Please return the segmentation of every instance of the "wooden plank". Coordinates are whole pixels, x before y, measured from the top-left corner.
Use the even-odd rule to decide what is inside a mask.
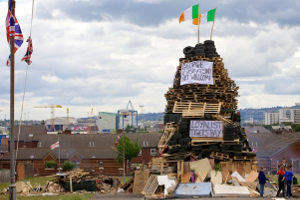
[[[147,183],[149,176],[150,173],[149,170],[136,170],[135,173],[133,187],[133,193],[136,194],[142,194],[140,193],[144,190],[143,189]]]
[[[245,182],[254,182],[258,177],[258,173],[254,171],[250,171],[252,172],[247,176],[245,180],[247,181]]]
[[[190,182],[191,174],[192,173],[188,172],[184,174],[181,180],[181,183],[189,183]]]

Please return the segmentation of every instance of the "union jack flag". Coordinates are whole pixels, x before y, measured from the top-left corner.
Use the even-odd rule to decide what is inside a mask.
[[[11,42],[10,41],[12,36],[15,36],[14,52],[16,52],[21,46],[23,42],[23,35],[19,24],[16,17],[12,15],[11,0],[9,0],[8,3],[8,11],[6,19],[6,27],[7,41],[9,45],[10,46],[11,46]],[[8,66],[10,66],[10,55],[9,57],[6,64]]]
[[[253,149],[252,152],[255,153],[257,152],[257,149]]]
[[[121,138],[123,133],[122,133],[118,135],[117,139],[114,144],[114,146],[116,146]]]
[[[27,52],[26,53],[22,59],[21,60],[21,61],[25,61],[29,66],[32,62],[30,59],[33,52],[33,49],[32,40],[30,36],[29,37],[26,42],[28,42]]]

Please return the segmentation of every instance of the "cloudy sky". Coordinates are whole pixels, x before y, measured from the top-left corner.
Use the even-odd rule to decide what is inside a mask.
[[[140,105],[144,105],[144,112],[163,112],[166,103],[164,95],[172,83],[173,76],[185,46],[193,46],[197,41],[197,28],[189,21],[178,24],[179,15],[187,8],[199,2],[195,0],[79,0],[35,0],[32,34],[34,50],[32,58],[33,63],[29,66],[24,111],[30,119],[50,119],[50,110],[33,108],[37,105],[50,104],[59,104],[64,107],[55,111],[57,116],[66,116],[66,108],[70,107],[70,116],[85,118],[93,107],[95,113],[102,111],[113,112],[126,108],[127,102],[131,100],[135,109],[140,110]],[[294,0],[209,0],[200,0],[200,12],[203,13],[217,6],[216,20],[213,39],[229,73],[240,87],[239,108],[254,108],[278,106],[290,106],[300,101],[300,44],[300,1]],[[9,115],[10,69],[5,65],[9,52],[5,30],[5,19],[7,11],[7,0],[0,0],[0,13],[2,17],[0,25],[0,110],[0,120]],[[15,109],[15,119],[20,117],[26,69],[26,63],[20,61],[26,50],[26,41],[16,54]],[[16,0],[16,15],[21,26],[25,40],[29,36],[32,0]],[[209,38],[211,23],[201,25],[201,42]]]

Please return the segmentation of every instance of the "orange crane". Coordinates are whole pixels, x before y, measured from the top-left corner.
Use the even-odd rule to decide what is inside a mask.
[[[93,108],[92,108],[90,113],[89,122],[88,128],[87,132],[90,133],[91,133],[92,122],[93,112]]]
[[[51,130],[55,131],[55,128],[54,123],[55,119],[54,114],[55,108],[62,108],[62,106],[60,105],[51,104],[49,105],[43,105],[33,107],[35,108],[50,108],[51,110],[51,119],[52,123],[50,128],[50,132]]]

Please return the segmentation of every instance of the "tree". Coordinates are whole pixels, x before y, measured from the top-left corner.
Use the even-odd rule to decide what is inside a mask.
[[[57,163],[55,161],[51,160],[52,161],[46,161],[45,164],[45,168],[56,168],[57,167]]]
[[[62,166],[62,168],[64,171],[68,171],[73,170],[76,166],[76,164],[69,161],[65,161]]]
[[[128,168],[130,168],[130,163],[133,158],[138,156],[141,150],[141,145],[139,144],[137,139],[136,139],[132,142],[129,137],[128,137],[125,135],[123,135],[120,139],[117,145],[116,146],[117,152],[118,150],[118,154],[116,158],[116,159],[119,164],[123,162],[123,144],[125,139],[125,161],[126,159],[129,161],[128,164]]]

